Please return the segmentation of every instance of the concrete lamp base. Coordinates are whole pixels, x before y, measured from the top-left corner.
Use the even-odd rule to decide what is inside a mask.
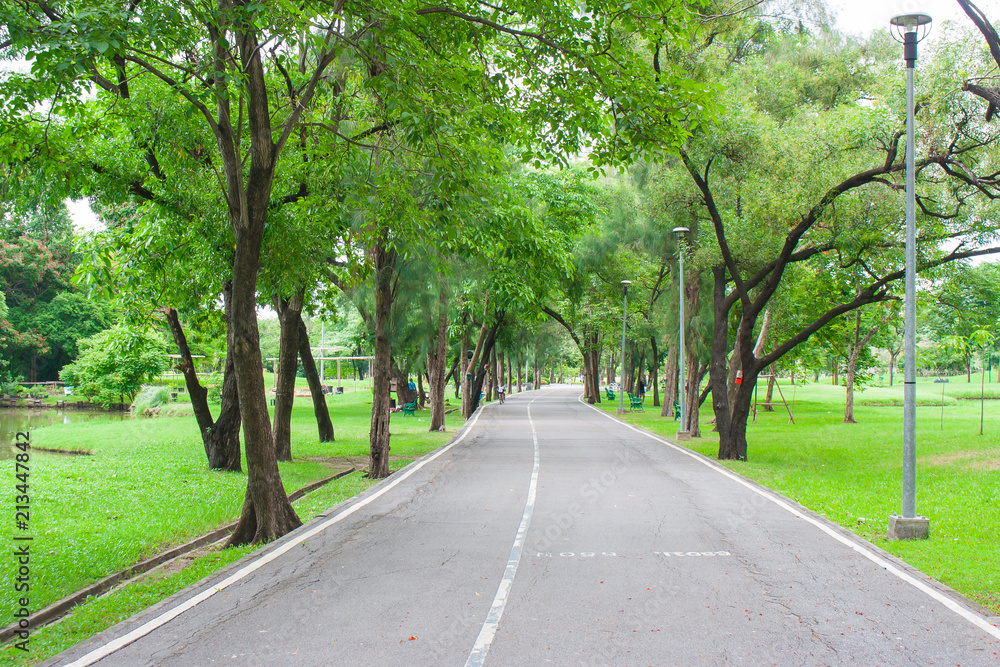
[[[691,438],[690,431],[678,431],[675,437],[676,441],[689,441]]]
[[[907,518],[895,514],[890,516],[887,538],[890,540],[902,540],[925,539],[929,537],[929,519],[922,516]]]
[[[616,408],[616,414],[622,415],[620,414],[625,414],[629,411],[623,408]]]

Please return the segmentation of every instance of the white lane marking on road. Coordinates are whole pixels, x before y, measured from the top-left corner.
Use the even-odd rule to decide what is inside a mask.
[[[534,450],[534,462],[524,512],[510,553],[505,571],[488,614],[465,665],[467,667],[479,667],[483,664],[495,635],[509,595],[520,560],[526,535],[534,509],[539,469],[539,446],[537,434],[530,412],[532,400],[527,409],[529,424],[531,428]]]
[[[746,480],[722,466],[660,437],[621,421],[601,410],[584,402],[582,396],[577,398],[581,404],[630,429],[668,446],[722,474],[766,499],[795,516],[809,523],[905,582],[911,585],[994,637],[1000,639],[1000,628],[991,624],[979,615],[964,607],[952,599],[902,570],[896,565],[843,535],[824,523],[803,514],[782,500],[758,488]]]
[[[477,410],[474,418],[461,436],[432,455],[414,464],[394,478],[383,488],[307,531],[293,540],[288,541],[245,566],[215,586],[208,589],[160,615],[125,635],[94,650],[71,663],[66,667],[85,667],[102,659],[141,638],[221,591],[242,579],[372,502],[463,441],[475,426],[483,410]]]

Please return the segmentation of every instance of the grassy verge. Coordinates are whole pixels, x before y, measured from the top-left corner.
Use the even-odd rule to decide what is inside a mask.
[[[177,417],[55,425],[32,431],[32,445],[63,450],[90,451],[90,456],[33,455],[30,474],[32,551],[30,608],[34,611],[136,561],[237,519],[245,491],[245,474],[208,472],[194,418]],[[34,664],[106,628],[244,555],[248,550],[227,550],[200,557],[179,573],[153,575],[81,606],[62,622],[32,633],[30,653],[24,654],[8,645],[0,653],[0,662],[7,664]],[[299,398],[292,413],[293,462],[279,464],[287,492],[324,477],[367,455],[371,397],[365,391],[328,397],[337,442],[318,443],[310,399]],[[447,442],[459,424],[453,416],[449,420],[450,433],[429,433],[429,413],[420,411],[415,418],[392,415],[392,468],[397,468]],[[374,484],[358,472],[329,484],[295,503],[303,522]],[[12,585],[0,590],[0,619],[9,623],[17,602]],[[13,545],[12,527],[5,525],[3,539]],[[13,462],[8,475],[13,488]]]
[[[822,384],[782,388],[786,399],[792,402],[796,425],[790,425],[787,413],[779,404],[773,413],[760,412],[748,429],[748,462],[723,462],[729,468],[782,493],[875,544],[1000,615],[1000,553],[997,549],[996,526],[1000,524],[1000,403],[986,401],[984,436],[979,435],[980,404],[976,401],[953,399],[971,390],[964,382],[946,384],[943,429],[940,385],[927,378],[918,383],[918,397],[921,403],[937,397],[937,405],[917,408],[917,511],[930,519],[931,535],[928,540],[909,542],[886,540],[888,516],[901,510],[902,408],[894,405],[902,394],[902,386],[868,389],[855,397],[855,424],[843,424],[845,389]],[[672,439],[678,424],[651,410],[623,415],[625,420]],[[691,449],[715,459],[719,437],[710,431],[710,399],[703,406],[701,424],[704,437],[686,443]],[[858,405],[861,396],[887,401],[885,405]],[[599,406],[613,414],[616,405],[605,401]],[[987,391],[1000,392],[1000,385],[987,383]]]

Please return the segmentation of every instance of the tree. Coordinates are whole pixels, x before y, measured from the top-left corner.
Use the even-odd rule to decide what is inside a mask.
[[[512,3],[499,16],[493,9],[434,7],[397,0],[358,8],[317,1],[295,6],[220,2],[215,6],[178,5],[157,1],[122,7],[84,0],[54,4],[29,0],[0,10],[10,37],[0,48],[35,58],[31,77],[9,77],[0,96],[9,114],[31,118],[42,100],[69,116],[81,91],[94,84],[108,109],[150,110],[146,99],[131,96],[136,79],[156,82],[160,98],[180,99],[210,140],[199,148],[218,175],[217,193],[233,233],[231,325],[234,357],[248,465],[248,486],[243,512],[230,544],[270,540],[300,524],[285,495],[274,456],[262,376],[255,308],[263,240],[272,204],[304,191],[296,172],[303,156],[294,149],[304,127],[323,128],[330,143],[349,148],[363,147],[378,177],[385,155],[381,147],[391,134],[409,134],[407,144],[431,146],[449,132],[448,117],[471,117],[477,129],[532,145],[531,156],[578,152],[589,137],[596,161],[607,163],[627,159],[654,137],[671,145],[687,134],[687,123],[705,109],[706,93],[679,68],[660,59],[661,49],[683,41],[698,23],[684,8],[645,0],[628,8],[598,6],[585,13],[565,3]],[[388,450],[387,416],[383,412],[389,351],[384,331],[395,260],[401,249],[392,245],[388,227],[369,216],[366,234],[376,287],[376,394],[372,427],[373,450]],[[150,169],[144,180],[156,180],[157,149],[152,146]],[[616,123],[605,122],[609,100]],[[31,149],[19,144],[15,156],[28,155]],[[298,43],[300,51],[278,47]]]
[[[931,338],[936,340],[969,341],[976,332],[994,326],[1000,319],[1000,265],[993,263],[985,263],[977,266],[961,266],[940,281],[931,292],[933,301],[929,309],[926,327]],[[963,367],[967,375],[967,381],[971,383],[971,368],[974,346],[949,346],[961,354]]]
[[[997,66],[1000,66],[1000,35],[979,8],[969,0],[958,0],[958,3],[984,37],[991,56]],[[986,122],[991,122],[1000,110],[1000,86],[984,85],[988,80],[978,79],[968,79],[963,82],[963,89],[981,98],[987,102],[985,117]]]
[[[772,100],[766,95],[774,86],[751,76],[733,81],[733,88],[750,83],[758,89],[733,98],[742,109],[733,111],[719,134],[701,136],[680,150],[681,159],[714,231],[719,258],[713,267],[715,320],[711,372],[713,404],[720,436],[720,459],[747,459],[746,426],[757,375],[834,319],[861,306],[893,299],[892,284],[904,276],[898,265],[899,234],[883,222],[901,208],[896,194],[905,163],[900,159],[898,120],[887,108],[860,108],[847,92],[852,84],[876,85],[883,79],[862,68],[853,81],[841,82],[828,98],[826,87],[802,86],[797,106],[771,108]],[[943,134],[930,152],[916,161],[925,190],[917,195],[923,219],[921,270],[996,249],[939,253],[935,243],[949,238],[990,238],[971,209],[974,198],[996,196],[995,177],[974,175],[995,173],[987,147],[995,141],[960,103],[956,108],[941,104],[941,114],[926,112],[921,121]],[[760,320],[782,283],[787,268],[804,261],[828,271],[860,267],[865,279],[851,298],[815,304],[809,322],[784,340],[773,343],[771,353],[756,354],[752,343]],[[806,76],[827,76],[808,51],[821,46],[825,54],[838,44],[807,39],[774,53],[774,61],[749,61],[750,65],[770,66],[790,57],[778,67],[805,67]],[[730,314],[738,303],[741,311],[735,337],[744,379],[731,404],[728,397],[726,359]],[[856,58],[855,47],[839,42],[842,55],[825,59],[834,63]],[[941,87],[942,71],[933,84]],[[731,246],[730,238],[739,238],[739,245]],[[779,145],[783,155],[770,152]],[[822,171],[813,166],[822,160]]]
[[[37,381],[39,377],[54,379],[67,359],[62,346],[54,348],[46,333],[54,333],[64,341],[53,327],[54,321],[73,308],[65,298],[52,305],[57,296],[71,289],[69,278],[73,270],[69,253],[65,246],[50,248],[41,240],[22,234],[9,239],[0,238],[0,284],[9,310],[7,317],[10,327],[3,349],[4,356],[14,361],[14,371],[32,381]],[[95,308],[91,314],[98,315],[102,321],[107,319],[104,309]],[[88,328],[86,324],[76,325],[70,323],[71,327]],[[96,333],[97,328],[91,328],[86,334]]]
[[[92,397],[105,407],[131,402],[144,384],[165,371],[167,366],[166,342],[157,335],[143,330],[121,324],[79,341],[80,355],[76,361],[64,367],[60,377],[67,384],[75,387],[75,392]]]
[[[239,435],[241,423],[231,336],[232,284],[226,273],[214,274],[197,271],[195,267],[202,262],[214,263],[221,253],[217,249],[221,242],[190,222],[194,221],[158,208],[127,201],[108,204],[109,193],[105,192],[94,201],[107,226],[107,230],[91,233],[79,239],[77,246],[83,258],[75,276],[79,287],[88,289],[92,297],[113,299],[129,320],[143,326],[149,326],[154,318],[163,316],[181,359],[176,367],[183,375],[210,469],[241,471],[240,442]],[[208,401],[208,390],[199,380],[185,321],[189,327],[195,320],[203,330],[222,330],[220,337],[226,346],[218,414],[214,417]]]
[[[857,423],[854,417],[854,391],[859,359],[868,353],[868,345],[873,339],[897,314],[893,312],[890,303],[885,303],[875,310],[875,314],[863,325],[863,316],[869,309],[859,307],[847,315],[849,322],[853,325],[849,331],[850,338],[847,352],[847,364],[845,372],[845,386],[846,394],[844,423]]]

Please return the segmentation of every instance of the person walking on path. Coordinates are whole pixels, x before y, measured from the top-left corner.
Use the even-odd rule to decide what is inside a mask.
[[[636,392],[638,398],[643,399],[645,392],[645,387],[644,380],[640,377],[638,381],[637,386]]]

